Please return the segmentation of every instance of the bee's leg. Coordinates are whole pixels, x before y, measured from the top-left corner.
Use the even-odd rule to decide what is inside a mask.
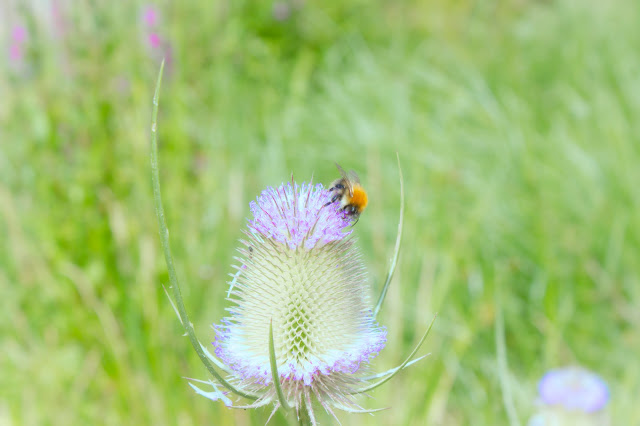
[[[336,202],[340,197],[340,195],[335,195],[329,202],[324,205],[326,206]]]

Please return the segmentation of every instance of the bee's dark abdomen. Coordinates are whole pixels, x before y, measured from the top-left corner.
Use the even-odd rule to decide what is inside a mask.
[[[351,205],[346,205],[344,209],[347,214],[350,215],[354,215],[357,211],[356,207]]]

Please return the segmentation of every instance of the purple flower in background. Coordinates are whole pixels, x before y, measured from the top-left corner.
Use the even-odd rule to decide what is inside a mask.
[[[141,18],[144,41],[145,45],[150,49],[150,53],[153,58],[162,59],[163,57],[167,61],[167,65],[171,65],[171,61],[172,57],[171,52],[171,46],[164,34],[161,23],[161,17],[160,13],[156,7],[152,5],[147,5],[142,12]]]
[[[58,0],[54,0],[51,5],[51,12],[52,16],[55,35],[60,37],[64,36],[67,26],[64,10],[64,5]]]
[[[26,28],[20,25],[17,25],[13,27],[11,35],[12,40],[15,44],[22,45],[26,40],[27,36],[27,32]]]
[[[11,61],[16,62],[21,61],[23,57],[23,52],[22,47],[16,44],[11,44],[9,48],[9,57]]]
[[[24,45],[26,44],[27,36],[27,31],[25,27],[20,25],[15,25],[11,32],[11,38],[9,46],[9,58],[11,62],[17,63],[21,63],[24,57]]]
[[[148,36],[148,41],[150,46],[155,49],[159,48],[161,45],[162,41],[160,37],[157,33],[150,33]]]
[[[158,21],[158,13],[154,7],[152,6],[146,6],[143,13],[143,20],[146,25],[150,27],[155,27]]]
[[[159,20],[159,14],[155,7],[151,5],[149,5],[144,8],[142,15],[142,20],[145,26],[146,38],[149,46],[154,50],[160,48],[162,45],[162,38],[156,28]]]
[[[584,369],[576,367],[569,367],[560,369],[550,370],[540,381],[538,387],[539,393],[542,400],[545,404],[554,406],[557,405],[569,410],[575,410],[587,413],[593,413],[602,409],[607,404],[609,397],[609,391],[605,382],[597,375]]]

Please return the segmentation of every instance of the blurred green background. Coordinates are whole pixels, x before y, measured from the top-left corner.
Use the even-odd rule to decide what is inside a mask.
[[[399,365],[437,311],[436,326],[421,351],[432,355],[361,400],[366,408],[391,407],[375,416],[338,413],[343,424],[472,425],[524,424],[534,410],[537,380],[551,367],[578,364],[597,372],[609,383],[612,397],[607,412],[614,424],[640,424],[640,262],[640,3],[635,1],[555,0],[457,1],[235,1],[85,2],[61,1],[3,4],[0,72],[0,424],[47,424],[262,425],[271,409],[233,410],[194,394],[182,377],[207,378],[161,287],[168,281],[160,246],[150,184],[149,140],[152,94],[161,56],[168,60],[161,96],[159,125],[161,176],[173,249],[186,303],[201,341],[213,341],[210,325],[223,317],[228,276],[251,200],[264,188],[290,179],[331,182],[336,176],[334,161],[359,172],[371,202],[355,229],[370,272],[373,298],[380,288],[394,244],[399,206],[397,151],[402,162],[407,198],[404,240],[396,276],[379,320],[389,329],[387,347],[372,364],[377,372]],[[506,341],[506,362],[498,362],[498,341]],[[281,414],[270,424],[287,424]],[[320,422],[332,424],[324,412]]]

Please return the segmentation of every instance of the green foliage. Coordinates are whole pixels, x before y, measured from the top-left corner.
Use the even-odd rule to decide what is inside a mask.
[[[283,22],[273,18],[273,2],[162,2],[159,30],[168,59],[159,113],[160,170],[168,225],[185,303],[202,342],[214,340],[210,325],[223,317],[228,276],[250,201],[264,188],[290,179],[330,182],[336,175],[334,161],[358,171],[371,200],[356,228],[376,292],[382,286],[395,239],[399,202],[395,151],[399,153],[405,177],[405,235],[396,274],[379,318],[389,331],[387,347],[373,364],[378,372],[400,364],[436,312],[439,316],[423,349],[433,355],[402,372],[363,401],[364,408],[391,407],[375,416],[340,414],[345,424],[507,424],[505,400],[512,400],[521,423],[533,412],[537,381],[548,368],[577,363],[600,373],[612,388],[612,425],[640,422],[639,317],[640,295],[640,167],[639,5],[634,2],[557,1],[469,2],[304,2],[291,0],[291,13]],[[158,235],[150,181],[149,135],[153,90],[161,52],[148,46],[140,4],[88,2],[63,11],[58,30],[27,9],[9,15],[26,25],[29,33],[23,65],[4,60],[0,66],[0,234],[1,353],[0,419],[13,419],[16,424],[263,424],[270,410],[232,410],[194,394],[182,377],[208,378],[182,331],[161,286],[168,281]],[[504,319],[507,369],[497,362],[495,320]],[[273,424],[285,424],[284,416],[275,416]]]

